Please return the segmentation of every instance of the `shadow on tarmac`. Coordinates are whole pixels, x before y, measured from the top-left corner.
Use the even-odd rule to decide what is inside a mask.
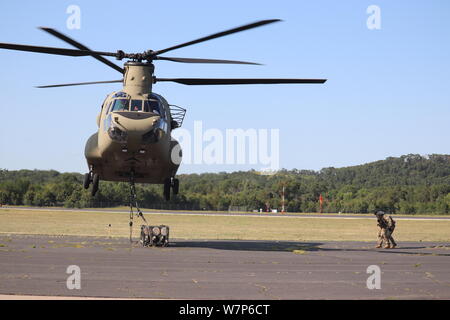
[[[170,242],[169,247],[178,248],[200,248],[224,250],[245,251],[269,251],[290,252],[295,250],[314,251],[321,250],[320,246],[324,243],[315,242],[311,242],[277,241],[261,241],[241,240],[237,241],[231,240],[197,240],[193,241],[189,240],[174,240]]]
[[[312,242],[278,241],[262,241],[240,240],[174,240],[170,242],[169,247],[176,248],[201,248],[223,250],[246,251],[251,251],[292,252],[296,250],[313,252],[315,251],[338,252],[365,252],[384,253],[399,254],[437,256],[450,256],[450,254],[439,253],[435,252],[424,252],[423,249],[432,249],[436,246],[416,245],[407,244],[407,246],[400,246],[394,249],[376,249],[374,244],[360,243],[336,243],[340,247],[329,247],[335,243]],[[326,244],[328,247],[321,247]]]

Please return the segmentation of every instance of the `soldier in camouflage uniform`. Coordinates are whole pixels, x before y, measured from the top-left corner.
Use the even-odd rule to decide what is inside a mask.
[[[392,217],[387,215],[383,211],[379,211],[375,213],[377,220],[379,229],[378,236],[378,242],[376,248],[381,248],[384,241],[385,245],[384,248],[395,248],[397,245],[395,241],[392,236],[395,228],[395,222]]]

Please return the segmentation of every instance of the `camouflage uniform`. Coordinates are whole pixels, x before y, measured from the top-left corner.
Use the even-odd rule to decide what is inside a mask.
[[[385,243],[385,248],[395,248],[397,245],[395,241],[392,236],[395,228],[395,222],[391,216],[386,215],[381,210],[374,214],[377,216],[377,220],[379,229],[378,236],[377,248],[381,248],[384,241]]]

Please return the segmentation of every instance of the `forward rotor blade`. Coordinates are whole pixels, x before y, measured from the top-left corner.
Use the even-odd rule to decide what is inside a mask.
[[[241,64],[256,65],[260,65],[262,64],[251,62],[239,61],[229,60],[207,59],[190,58],[170,57],[164,57],[158,56],[154,59],[157,60],[164,60],[183,63],[201,63],[222,64]]]
[[[272,19],[270,20],[263,20],[231,29],[204,37],[177,45],[165,49],[159,50],[154,52],[155,55],[159,55],[169,51],[177,49],[195,44],[206,41],[225,36],[231,34],[254,28],[268,24],[276,22],[281,21],[280,19]]]
[[[34,88],[52,88],[56,87],[75,86],[84,85],[99,84],[116,83],[120,83],[124,81],[122,80],[113,80],[109,81],[102,81],[88,82],[74,83],[64,84],[60,84],[41,86],[37,86]]]
[[[69,37],[65,35],[54,29],[45,27],[40,27],[38,28],[64,41],[81,50],[91,51],[89,48]],[[105,64],[119,72],[123,74],[124,70],[120,67],[108,60],[101,56],[94,53],[91,56],[101,62]]]
[[[156,78],[154,82],[174,82],[186,85],[231,85],[254,84],[322,84],[326,82],[326,79],[274,79],[270,78],[260,79],[239,79],[199,78]]]
[[[83,56],[89,56],[93,54],[108,56],[112,56],[116,57],[117,53],[105,52],[101,52],[86,50],[78,50],[62,48],[51,47],[37,46],[24,45],[7,43],[0,43],[0,48],[5,49],[31,52],[51,54],[69,56],[76,56],[74,57]]]

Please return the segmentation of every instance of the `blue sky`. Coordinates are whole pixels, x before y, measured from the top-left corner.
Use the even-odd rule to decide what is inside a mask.
[[[280,165],[285,168],[314,169],[355,165],[410,153],[450,153],[450,60],[450,1],[381,1],[377,0],[329,1],[152,1],[74,1],[3,1],[0,5],[0,42],[7,42],[62,47],[70,46],[35,28],[39,26],[53,27],[95,50],[138,52],[149,49],[159,49],[261,19],[280,18],[282,22],[173,51],[168,56],[248,60],[263,63],[264,66],[217,65],[189,65],[162,61],[156,62],[156,75],[160,77],[289,77],[330,79],[325,85],[184,86],[170,83],[159,83],[153,88],[170,102],[189,109],[183,127],[192,129],[195,120],[202,120],[204,128],[280,129]],[[97,129],[95,120],[103,100],[107,94],[120,88],[118,84],[35,90],[34,85],[73,82],[120,79],[120,74],[89,57],[76,58],[0,50],[0,76],[2,124],[0,128],[0,169],[53,169],[72,172],[85,172],[84,146],[87,139]],[[180,172],[199,172],[245,170],[252,166],[182,165]],[[381,10],[381,30],[369,30],[366,25],[368,5],[377,5]],[[68,5],[78,5],[81,10],[81,29],[69,30],[66,26]]]

